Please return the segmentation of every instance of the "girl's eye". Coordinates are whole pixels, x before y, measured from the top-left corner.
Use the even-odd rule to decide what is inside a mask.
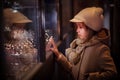
[[[80,29],[84,27],[79,26]]]

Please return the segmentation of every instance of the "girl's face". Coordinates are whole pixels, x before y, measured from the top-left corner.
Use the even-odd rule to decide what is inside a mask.
[[[79,38],[84,41],[87,40],[87,39],[89,35],[89,30],[83,22],[77,22],[75,23],[76,29],[76,31]]]

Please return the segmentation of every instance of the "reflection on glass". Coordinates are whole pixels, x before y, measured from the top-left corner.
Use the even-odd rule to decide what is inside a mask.
[[[35,47],[33,39],[34,39],[34,32],[30,30],[29,31],[25,29],[27,23],[31,23],[33,21],[29,19],[24,15],[20,12],[11,8],[6,8],[3,13],[4,13],[5,29],[5,35],[6,33],[5,40],[5,45],[4,43],[5,48],[7,64],[8,70],[7,75],[9,79],[10,80],[17,80],[21,79],[20,75],[27,71],[34,66],[37,62],[37,49]]]

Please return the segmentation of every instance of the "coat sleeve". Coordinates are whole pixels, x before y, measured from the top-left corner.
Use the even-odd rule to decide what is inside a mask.
[[[62,65],[67,71],[71,72],[72,68],[72,65],[62,53],[60,53],[57,59],[57,60],[61,65],[62,63]]]
[[[88,80],[111,80],[117,73],[115,65],[112,58],[110,54],[110,51],[108,47],[107,46],[103,46],[105,47],[102,47],[98,56],[100,58],[98,59],[100,71],[98,72],[89,73],[89,75]]]

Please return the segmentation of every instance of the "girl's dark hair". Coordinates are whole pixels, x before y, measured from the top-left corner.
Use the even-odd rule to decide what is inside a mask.
[[[91,30],[92,31],[93,31],[93,36],[97,34],[98,32],[91,29],[91,28],[86,25],[86,28]]]

